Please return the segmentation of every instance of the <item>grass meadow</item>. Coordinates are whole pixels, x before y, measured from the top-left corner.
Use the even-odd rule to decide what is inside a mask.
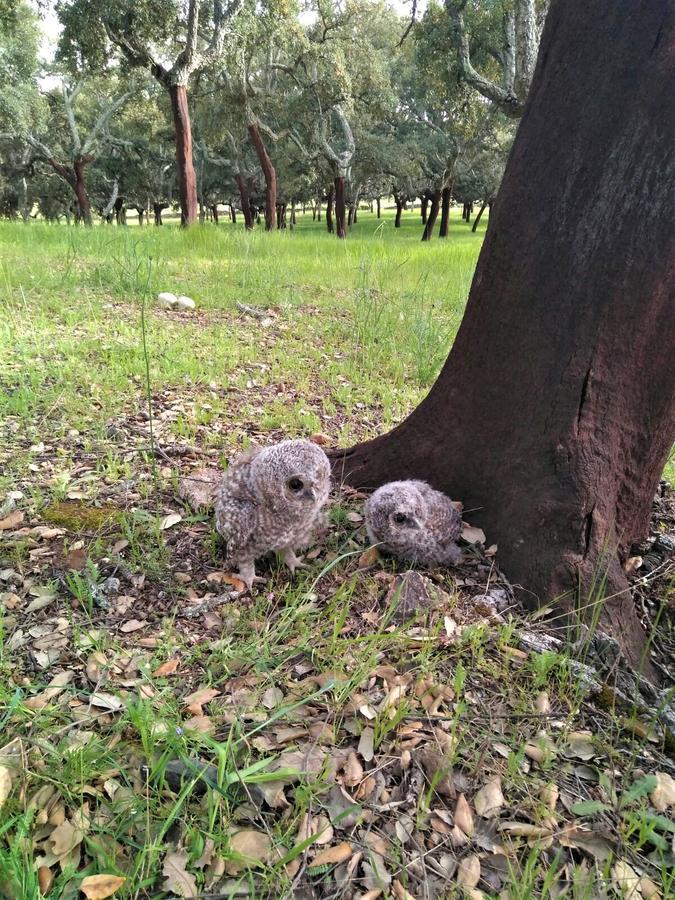
[[[638,878],[641,897],[673,897],[672,824],[663,810],[668,766],[644,709],[625,710],[587,702],[584,684],[562,644],[551,637],[539,648],[522,642],[542,625],[518,610],[493,561],[499,549],[468,544],[460,570],[432,574],[423,587],[433,602],[409,622],[399,616],[400,568],[369,548],[362,517],[363,496],[347,491],[333,498],[330,533],[306,557],[312,566],[292,579],[272,560],[260,567],[268,583],[251,597],[233,597],[211,516],[181,499],[181,480],[203,465],[218,467],[250,442],[311,435],[340,446],[375,434],[399,421],[425,394],[445,359],[462,315],[487,222],[474,234],[453,209],[449,239],[422,244],[419,212],[407,212],[398,231],[388,210],[380,221],[365,211],[346,242],[339,241],[305,214],[295,229],[269,235],[224,222],[183,232],[177,226],[71,228],[0,221],[0,897],[15,900],[95,898],[395,898],[585,898],[621,895]],[[186,294],[196,301],[195,311],[162,310],[154,301],[158,290]]]

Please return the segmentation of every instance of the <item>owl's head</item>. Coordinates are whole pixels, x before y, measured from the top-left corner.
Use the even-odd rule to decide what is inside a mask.
[[[323,506],[329,497],[331,473],[329,460],[324,452],[318,445],[306,440],[286,440],[263,450],[256,461],[265,473],[265,486],[268,497],[283,500],[288,504],[297,507]]]
[[[370,538],[374,542],[382,541],[397,543],[420,530],[423,526],[425,515],[425,502],[423,496],[413,482],[390,482],[382,486],[370,497],[365,506],[366,522]]]

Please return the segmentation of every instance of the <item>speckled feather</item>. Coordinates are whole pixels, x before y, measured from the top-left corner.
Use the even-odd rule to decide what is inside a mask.
[[[314,443],[303,440],[288,440],[261,450],[250,451],[235,461],[226,473],[215,497],[215,514],[216,528],[226,541],[226,564],[237,567],[249,586],[254,576],[253,567],[254,560],[270,551],[287,552],[286,562],[292,570],[298,563],[292,551],[310,546],[317,529],[323,522],[322,509],[327,502],[330,490],[330,464],[323,450]],[[302,496],[293,494],[288,485],[293,478],[300,478],[304,485]]]
[[[424,565],[456,565],[461,560],[461,552],[456,542],[461,533],[461,515],[448,496],[433,489],[425,482],[413,480],[389,482],[376,490],[365,504],[366,527],[371,541],[375,544],[380,544],[382,549],[403,560]],[[405,521],[397,522],[394,516],[405,516]]]

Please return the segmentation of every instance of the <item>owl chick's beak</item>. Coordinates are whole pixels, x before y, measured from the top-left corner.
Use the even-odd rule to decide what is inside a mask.
[[[303,497],[308,500],[315,501],[316,499],[316,494],[315,490],[311,487],[307,487],[303,492]]]

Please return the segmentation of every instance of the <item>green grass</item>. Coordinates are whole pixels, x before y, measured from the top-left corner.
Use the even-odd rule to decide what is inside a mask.
[[[376,422],[363,423],[361,430],[392,424],[416,402],[434,380],[459,324],[484,231],[473,234],[456,214],[451,239],[421,245],[419,214],[410,212],[397,232],[389,215],[380,221],[365,212],[347,242],[336,241],[306,214],[293,232],[247,234],[232,224],[202,227],[185,234],[175,227],[69,229],[32,223],[27,228],[0,222],[0,299],[3,309],[0,338],[1,417],[13,415],[47,425],[52,435],[68,427],[93,429],[137,400],[145,369],[140,329],[140,305],[162,289],[186,293],[198,302],[197,313],[173,319],[151,307],[148,317],[148,341],[153,387],[179,386],[188,390],[194,402],[214,384],[217,390],[241,391],[244,410],[256,405],[255,396],[277,385],[294,385],[295,402],[265,397],[263,426],[297,433],[332,429],[330,415],[341,416],[338,436],[344,444],[354,437],[350,420],[358,416],[359,402],[376,412]],[[238,314],[236,301],[277,310],[275,326],[266,331]],[[214,403],[199,415],[212,419],[227,411],[227,404]],[[190,431],[189,417],[174,425]]]

